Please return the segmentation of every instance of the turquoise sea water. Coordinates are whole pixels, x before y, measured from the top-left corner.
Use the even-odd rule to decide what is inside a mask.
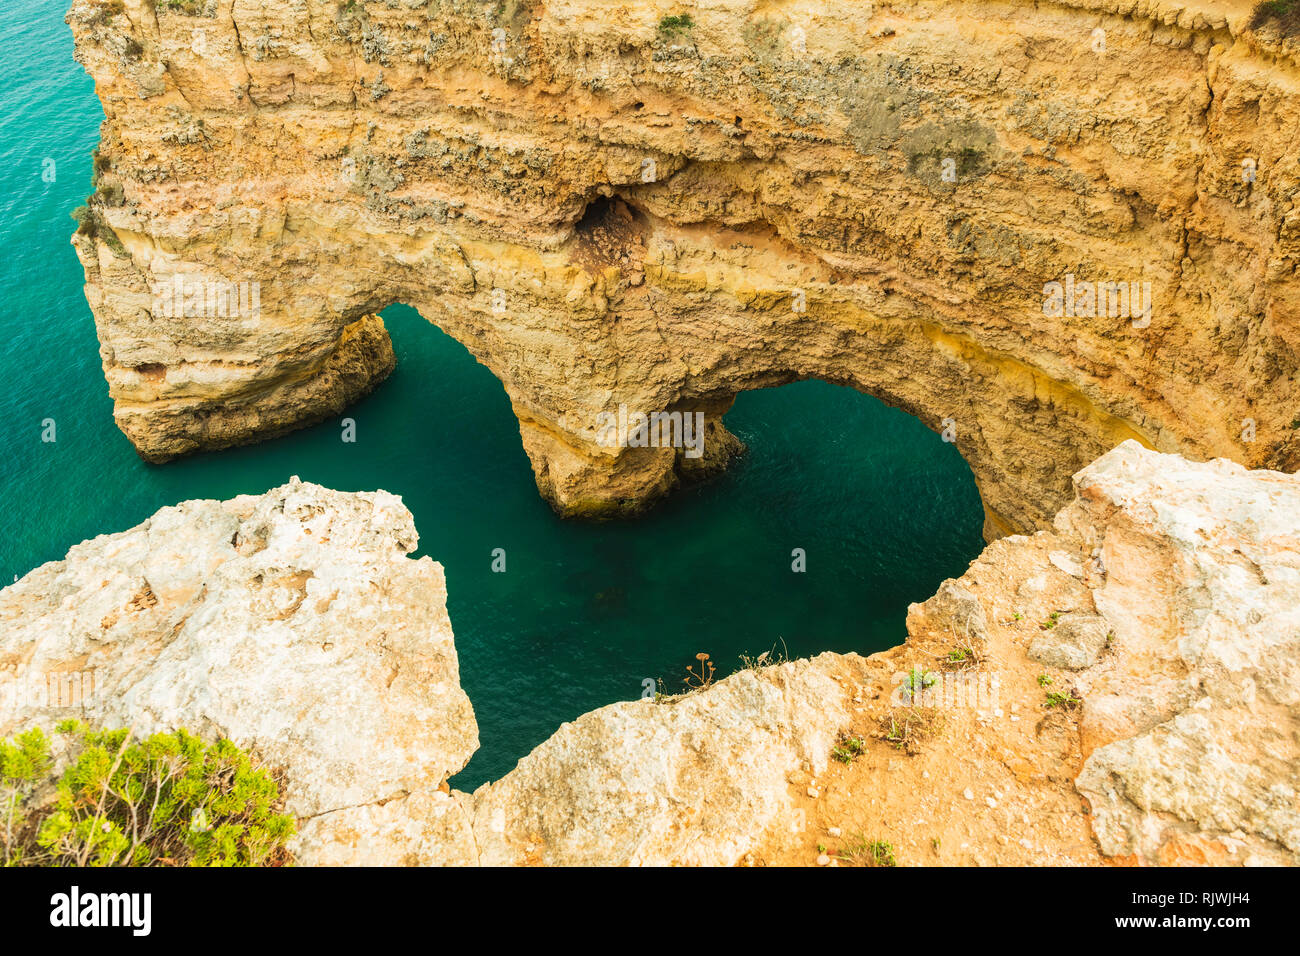
[[[386,312],[400,364],[376,394],[346,413],[357,421],[357,443],[343,444],[335,421],[265,444],[158,466],[145,465],[114,426],[80,267],[68,240],[74,226],[69,214],[90,191],[90,156],[102,116],[91,82],[74,60],[62,2],[55,0],[6,0],[0,20],[6,67],[0,75],[0,228],[5,253],[0,291],[0,395],[0,582],[10,581],[93,535],[126,529],[176,501],[262,492],[294,475],[341,490],[387,490],[401,495],[416,518],[421,551],[444,563],[463,681],[477,714],[483,746],[454,784],[467,789],[501,775],[563,722],[614,700],[638,698],[645,678],[661,678],[676,690],[698,651],[708,652],[724,674],[735,668],[739,656],[785,646],[793,657],[827,650],[872,652],[900,642],[907,603],[924,599],[979,552],[982,514],[970,471],[954,449],[910,416],[850,390],[812,381],[740,396],[726,422],[751,450],[725,477],[680,494],[641,520],[600,525],[560,521],[539,498],[506,396],[496,379],[455,342],[404,306]],[[489,570],[495,547],[507,552],[506,574]],[[807,572],[791,572],[793,548],[807,551]],[[55,421],[57,442],[41,442],[43,420]]]

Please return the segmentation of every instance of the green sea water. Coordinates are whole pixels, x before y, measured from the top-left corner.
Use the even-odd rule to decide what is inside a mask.
[[[981,508],[970,471],[953,447],[906,414],[850,390],[814,381],[740,395],[726,422],[751,450],[725,477],[681,493],[642,519],[605,525],[560,521],[539,497],[503,387],[464,348],[404,306],[385,311],[400,364],[390,380],[346,414],[356,420],[357,442],[342,443],[337,420],[268,443],[159,466],[145,465],[113,424],[80,266],[68,241],[74,225],[68,214],[90,193],[90,157],[103,115],[89,79],[74,61],[63,1],[6,0],[0,13],[0,40],[7,64],[0,76],[0,225],[5,253],[0,291],[0,489],[0,583],[62,556],[77,541],[136,525],[160,507],[188,499],[260,493],[295,476],[341,490],[384,489],[402,496],[420,532],[420,550],[444,563],[463,682],[479,720],[482,747],[454,784],[467,789],[499,776],[561,724],[595,707],[640,696],[647,677],[678,689],[696,652],[708,652],[724,674],[735,668],[740,654],[786,648],[792,657],[830,650],[870,653],[903,640],[906,605],[929,596],[945,577],[959,575],[980,549]],[[491,572],[492,551],[506,550],[507,573]],[[806,573],[791,571],[795,547],[806,551]],[[46,419],[53,419],[57,441],[41,441]]]

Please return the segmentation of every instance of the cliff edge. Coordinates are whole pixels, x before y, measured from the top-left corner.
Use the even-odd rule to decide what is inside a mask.
[[[427,557],[411,561],[416,533],[400,500],[383,492],[344,494],[296,481],[260,496],[183,503],[128,531],[88,540],[0,593],[0,736],[72,716],[147,732],[183,724],[209,735],[227,735],[286,773],[288,807],[301,821],[292,849],[303,864],[610,865],[848,864],[885,851],[899,864],[1294,864],[1300,853],[1300,477],[1222,462],[1196,464],[1126,442],[1074,476],[1075,495],[1047,531],[996,541],[961,576],[909,611],[907,643],[871,657],[833,654],[748,668],[684,697],[614,703],[563,725],[505,776],[468,795],[446,785],[479,745],[473,711],[460,685],[441,568]]]

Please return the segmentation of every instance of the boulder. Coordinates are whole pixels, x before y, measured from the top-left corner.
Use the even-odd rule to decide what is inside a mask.
[[[1059,618],[1053,627],[1044,631],[1031,643],[1028,654],[1031,659],[1048,666],[1079,671],[1096,663],[1106,646],[1110,630],[1106,620],[1098,614],[1068,614]]]
[[[980,601],[971,591],[957,581],[950,579],[944,581],[935,595],[922,603],[909,605],[906,625],[909,631],[928,631],[946,634],[959,641],[981,642],[988,638],[988,622]]]

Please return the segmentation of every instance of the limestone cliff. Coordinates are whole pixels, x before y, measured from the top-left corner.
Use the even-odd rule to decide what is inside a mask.
[[[718,419],[739,391],[812,377],[853,386],[903,408],[957,441],[984,495],[987,536],[1044,528],[1069,496],[1069,475],[1125,438],[1201,461],[1215,456],[1286,471],[1300,466],[1298,344],[1300,47],[1241,0],[973,0],[873,3],[862,0],[634,0],[74,0],[68,19],[107,116],[96,161],[97,193],[76,239],[118,424],[149,460],[265,437],[335,412],[388,373],[392,355],[376,311],[406,301],[463,343],[504,382],[542,493],[565,513],[633,511],[673,486],[688,460],[674,447],[610,448],[596,434],[602,411],[699,411],[708,416],[713,467],[733,450]]]
[[[338,855],[313,846],[333,846],[358,812],[386,813],[391,820],[433,807],[444,815],[453,802],[435,784],[463,767],[478,746],[477,724],[460,682],[441,566],[428,558],[408,559],[418,540],[410,515],[394,495],[335,492],[296,481],[261,496],[183,502],[122,533],[97,537],[73,548],[65,560],[42,565],[0,593],[0,737],[36,723],[48,730],[65,717],[84,717],[99,725],[131,727],[140,736],[181,726],[209,737],[226,736],[252,745],[269,765],[288,771],[286,809],[303,820],[297,853],[310,862],[332,862]],[[413,857],[414,838],[391,857],[380,844],[369,847],[370,859],[394,863]]]
[[[232,737],[287,773],[289,809],[302,819],[293,849],[302,864],[540,865],[800,864],[849,862],[869,843],[888,843],[899,864],[1235,864],[1300,862],[1300,477],[1215,461],[1199,465],[1126,443],[1075,476],[1075,497],[1047,531],[995,541],[964,575],[909,612],[907,644],[869,658],[835,654],[747,669],[681,698],[616,702],[563,725],[505,776],[468,795],[446,785],[478,747],[475,717],[461,688],[438,564],[404,557],[417,543],[410,516],[390,494],[343,494],[296,482],[258,497],[184,503],[127,532],[95,538],[0,593],[0,735],[71,716],[148,730],[177,724]]]

